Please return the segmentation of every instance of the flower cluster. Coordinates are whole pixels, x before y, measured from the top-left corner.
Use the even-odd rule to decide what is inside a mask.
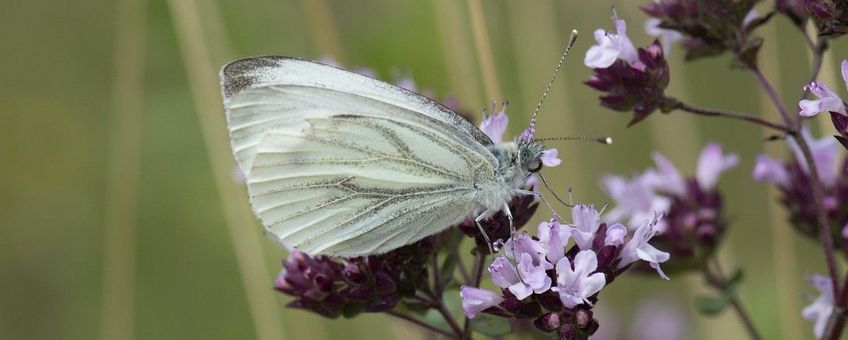
[[[833,37],[840,36],[848,32],[848,5],[848,1],[842,0],[803,0],[804,4],[813,17],[820,35]]]
[[[759,0],[660,0],[650,2],[642,7],[643,11],[652,17],[660,20],[660,27],[677,31],[683,34],[684,38],[683,45],[687,52],[686,59],[690,60],[720,54],[726,51],[731,51],[740,56],[746,65],[754,65],[756,54],[763,40],[749,38],[751,31],[766,20],[759,19],[752,9]]]
[[[811,186],[812,179],[802,153],[795,142],[790,139],[789,144],[795,156],[786,162],[777,160],[765,155],[759,155],[753,173],[753,179],[777,185],[781,192],[780,202],[786,207],[792,225],[804,234],[812,238],[818,237],[818,227],[815,202]],[[835,245],[848,252],[848,195],[848,161],[843,157],[840,165],[840,147],[832,138],[813,139],[808,130],[803,130],[801,135],[810,146],[817,171],[825,192],[824,207],[829,218]]]
[[[592,335],[599,325],[592,317],[592,308],[597,301],[600,290],[612,282],[636,261],[644,260],[664,278],[668,279],[658,264],[669,260],[669,254],[656,249],[648,242],[655,236],[658,218],[645,221],[628,237],[628,228],[619,223],[609,224],[602,222],[600,214],[594,207],[587,205],[576,205],[572,210],[572,224],[561,224],[556,218],[540,224],[537,235],[533,237],[525,233],[503,243],[501,255],[495,258],[489,268],[493,283],[502,289],[500,294],[475,287],[463,286],[460,292],[465,313],[470,318],[486,313],[503,317],[534,318],[534,325],[544,332],[557,332],[564,338],[574,338],[579,334]]]
[[[668,85],[670,77],[668,65],[664,56],[663,46],[656,41],[646,48],[636,49],[626,34],[626,26],[625,21],[614,16],[615,33],[596,30],[594,34],[597,43],[587,51],[584,61],[585,65],[593,69],[593,74],[584,83],[607,94],[600,98],[601,105],[611,109],[625,112],[634,111],[635,114],[629,125],[639,122],[658,109],[669,113],[674,103],[663,94]],[[663,40],[673,41],[674,37],[670,36]]]
[[[726,219],[723,212],[722,198],[716,187],[720,174],[738,164],[738,157],[734,154],[724,154],[720,145],[715,143],[710,143],[703,150],[699,158],[695,176],[691,178],[684,178],[669,160],[659,153],[652,155],[657,167],[636,176],[629,180],[619,176],[607,176],[603,181],[604,189],[615,202],[615,206],[606,215],[607,220],[620,220],[634,223],[641,221],[657,212],[665,212],[667,216],[658,222],[657,228],[659,233],[654,239],[656,244],[671,252],[673,260],[665,265],[671,271],[698,269],[717,246],[726,227]]]
[[[382,255],[363,257],[343,261],[324,256],[313,256],[294,250],[283,263],[283,268],[278,277],[275,284],[276,289],[295,298],[287,307],[306,309],[326,317],[334,318],[340,316],[351,317],[361,312],[382,312],[393,308],[402,298],[414,296],[416,289],[427,283],[427,260],[432,253],[438,236],[426,238],[416,243]]]
[[[799,102],[799,115],[806,117],[811,117],[823,112],[829,112],[834,126],[839,134],[836,138],[844,147],[848,149],[848,103],[846,103],[833,91],[826,85],[822,83],[814,81],[804,87],[804,89],[811,92],[817,99],[812,100],[804,99]],[[841,73],[848,89],[848,60],[844,60],[841,64]]]

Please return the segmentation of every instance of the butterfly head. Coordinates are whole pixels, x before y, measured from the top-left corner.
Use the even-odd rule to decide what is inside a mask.
[[[528,173],[534,173],[538,172],[543,168],[542,155],[544,151],[544,145],[539,141],[532,138],[526,139],[519,137],[516,142],[517,148],[517,158],[516,163],[521,169]]]

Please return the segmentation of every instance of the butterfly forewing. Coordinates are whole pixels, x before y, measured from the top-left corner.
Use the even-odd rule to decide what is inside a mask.
[[[269,232],[284,244],[315,254],[354,256],[386,252],[438,232],[468,216],[481,207],[475,201],[475,183],[492,179],[497,162],[485,146],[492,142],[472,125],[443,107],[417,94],[365,77],[327,66],[295,59],[268,57],[235,62],[222,70],[222,83],[232,144],[236,158],[246,178],[253,208]]]

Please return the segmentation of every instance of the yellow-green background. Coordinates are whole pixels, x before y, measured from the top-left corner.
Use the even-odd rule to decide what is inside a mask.
[[[492,99],[510,99],[511,133],[518,132],[537,101],[572,27],[583,32],[540,116],[540,136],[611,135],[618,141],[610,147],[577,143],[557,145],[565,164],[549,172],[560,192],[571,185],[578,200],[598,203],[606,199],[597,185],[600,174],[632,174],[650,165],[649,153],[655,149],[669,156],[685,173],[691,174],[701,146],[714,139],[742,157],[741,165],[722,178],[721,185],[732,224],[720,256],[726,268],[742,267],[747,275],[740,295],[766,339],[811,337],[810,324],[799,319],[799,311],[813,292],[804,281],[805,275],[824,271],[821,253],[811,241],[797,238],[783,221],[783,213],[765,188],[749,179],[754,157],[765,149],[778,156],[784,146],[760,142],[766,132],[757,127],[684,115],[657,116],[626,130],[627,115],[598,107],[595,92],[581,83],[590,73],[581,63],[595,27],[611,28],[608,1],[300,1],[132,0],[8,1],[0,6],[0,222],[0,339],[369,339],[413,336],[405,324],[381,316],[365,315],[352,320],[326,320],[312,314],[282,308],[287,299],[271,289],[283,252],[261,236],[260,227],[249,213],[241,186],[233,181],[216,73],[221,64],[241,57],[274,54],[316,59],[333,54],[343,65],[375,68],[384,79],[396,72],[411,74],[420,87],[457,95],[465,108],[476,113]],[[675,275],[669,283],[654,277],[623,277],[602,293],[600,307],[619,321],[601,320],[602,329],[617,323],[622,335],[628,331],[638,301],[661,296],[679,300],[692,339],[739,338],[745,334],[731,312],[713,320],[695,316],[688,302],[703,289],[698,276]],[[725,56],[683,65],[678,47],[669,58],[673,69],[670,92],[695,104],[749,112],[776,119],[750,74],[728,68],[730,58]],[[767,41],[760,58],[765,70],[791,106],[808,74],[810,59],[800,36],[783,16],[759,32]],[[619,14],[629,21],[630,35],[639,46],[650,41],[641,28],[645,17],[635,7],[645,1],[618,1]],[[846,94],[836,67],[848,54],[846,41],[837,42],[823,73],[833,87]],[[492,58],[497,84],[482,81],[486,58]],[[489,40],[480,41],[480,23],[485,25]]]

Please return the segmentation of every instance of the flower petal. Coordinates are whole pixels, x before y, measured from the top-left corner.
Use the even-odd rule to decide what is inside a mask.
[[[473,318],[484,310],[499,304],[504,300],[502,296],[493,292],[487,290],[466,286],[462,286],[460,290],[460,295],[462,299],[462,306],[466,316],[469,318]]]
[[[721,173],[737,165],[739,160],[737,155],[733,154],[722,155],[722,145],[715,143],[709,143],[702,152],[699,159],[696,174],[696,178],[702,189],[708,190],[714,188]]]
[[[660,176],[656,178],[660,180],[653,184],[655,184],[657,188],[672,194],[682,197],[686,195],[686,185],[684,179],[674,165],[666,158],[661,154],[656,152],[652,154],[657,168],[658,173]]]
[[[558,150],[555,148],[551,148],[543,151],[541,155],[540,159],[545,167],[553,167],[561,164],[561,160],[558,157]]]
[[[484,117],[480,125],[480,129],[491,139],[493,143],[498,144],[503,143],[503,136],[507,128],[508,122],[508,117],[503,110]]]
[[[756,181],[763,182],[772,183],[782,187],[789,187],[789,176],[783,163],[766,155],[761,154],[757,158],[753,173],[753,177]]]

